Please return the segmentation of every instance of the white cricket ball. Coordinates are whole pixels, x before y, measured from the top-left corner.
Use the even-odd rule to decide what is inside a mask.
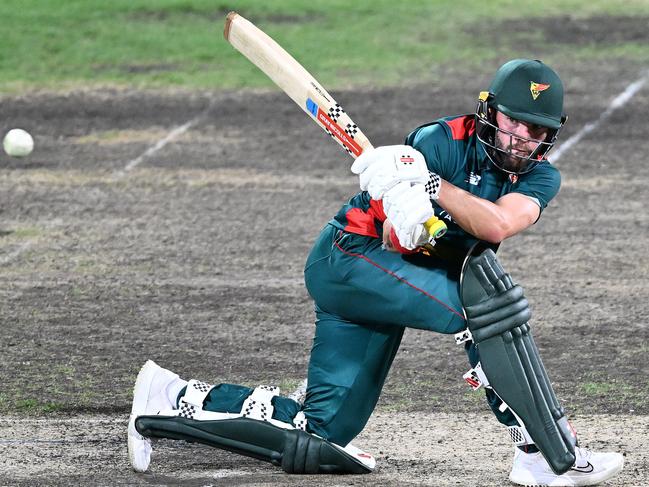
[[[32,136],[26,131],[20,128],[16,128],[9,131],[5,136],[3,142],[4,151],[10,156],[17,157],[23,157],[28,155],[33,151],[34,143]]]

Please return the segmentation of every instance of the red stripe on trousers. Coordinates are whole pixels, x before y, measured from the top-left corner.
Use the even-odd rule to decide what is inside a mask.
[[[362,259],[398,280],[418,291],[437,302],[451,312],[462,318],[464,320],[464,315],[459,313],[455,310],[431,294],[420,288],[414,285],[403,278],[397,275],[393,272],[383,267],[377,263],[373,261],[364,255],[351,252],[349,252],[340,247],[337,241],[335,244],[338,249],[345,254],[351,256]]]

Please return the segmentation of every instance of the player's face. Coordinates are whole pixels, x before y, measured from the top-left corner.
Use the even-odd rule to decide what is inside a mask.
[[[500,130],[496,131],[496,138],[495,143],[496,147],[507,154],[500,153],[501,160],[504,168],[511,171],[516,171],[528,162],[523,159],[527,157],[538,147],[539,143],[545,141],[548,134],[549,129],[546,127],[514,119],[498,111],[496,113],[496,124]]]

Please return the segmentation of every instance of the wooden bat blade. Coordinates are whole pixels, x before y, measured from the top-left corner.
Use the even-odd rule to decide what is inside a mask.
[[[372,147],[368,139],[334,99],[305,68],[269,36],[246,19],[235,12],[230,12],[227,16],[223,35],[229,43],[263,72],[292,99],[306,113],[353,157],[357,157],[366,149]]]

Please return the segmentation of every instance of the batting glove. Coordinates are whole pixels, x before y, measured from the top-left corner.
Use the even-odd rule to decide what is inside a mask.
[[[401,246],[410,250],[414,249],[429,241],[429,235],[423,225],[434,213],[428,192],[423,184],[417,184],[413,185],[409,182],[401,182],[386,192],[383,198],[383,208],[386,216],[392,225]]]
[[[351,167],[352,172],[359,175],[360,185],[361,190],[367,191],[373,199],[378,200],[382,199],[385,193],[401,182],[419,183],[425,185],[430,181],[430,175],[423,155],[411,146],[403,145],[380,147],[366,151],[357,158]]]

